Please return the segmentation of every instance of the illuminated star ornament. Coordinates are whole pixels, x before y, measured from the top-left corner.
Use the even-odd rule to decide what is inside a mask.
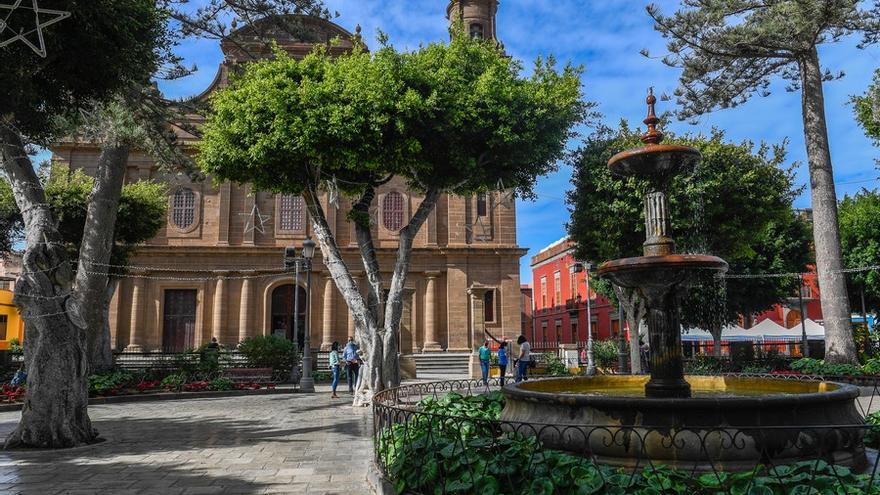
[[[22,6],[23,0],[17,0],[12,4],[6,4],[0,3],[0,38],[0,49],[16,41],[20,41],[29,47],[40,56],[45,58],[47,54],[43,34],[43,29],[64,19],[71,16],[70,12],[58,10],[39,8],[37,0],[33,0],[31,5]],[[20,15],[25,12],[32,13],[34,21],[32,29],[30,23],[25,26],[13,26],[10,22],[10,17],[16,12],[16,25],[28,15]],[[36,33],[36,44],[28,37]]]
[[[258,232],[261,234],[265,234],[265,228],[266,224],[271,217],[268,215],[262,215],[258,207],[254,205],[250,213],[240,213],[239,215],[248,216],[244,231],[245,234],[254,231]]]

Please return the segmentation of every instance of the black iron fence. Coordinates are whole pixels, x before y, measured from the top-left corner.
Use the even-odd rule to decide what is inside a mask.
[[[575,493],[616,494],[880,494],[877,451],[872,449],[878,442],[877,432],[866,422],[841,425],[814,424],[809,426],[769,425],[744,430],[722,425],[714,428],[679,428],[627,425],[543,424],[501,420],[491,414],[484,414],[479,406],[497,413],[500,397],[486,394],[499,388],[496,380],[488,390],[480,380],[455,380],[408,385],[378,393],[373,400],[374,458],[378,470],[399,493],[426,494],[568,494]],[[863,388],[858,410],[864,416],[880,405],[879,379]],[[563,451],[546,447],[559,444],[562,438],[569,447]],[[785,379],[800,380],[817,378],[799,376]]]

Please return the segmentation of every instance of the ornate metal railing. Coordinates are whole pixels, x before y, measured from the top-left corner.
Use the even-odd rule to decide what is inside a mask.
[[[869,447],[867,456],[862,457],[864,437],[871,446],[877,441],[877,433],[867,424],[793,426],[779,425],[742,429],[723,426],[697,429],[625,425],[543,424],[496,420],[447,412],[435,407],[425,412],[418,403],[427,399],[440,400],[452,392],[470,397],[488,392],[481,380],[456,380],[412,384],[384,391],[373,397],[374,459],[378,471],[399,490],[412,494],[491,493],[610,493],[765,494],[812,493],[880,494],[877,452]],[[871,397],[859,405],[863,415],[880,405],[879,380],[862,390]],[[559,443],[560,438],[580,447],[563,452],[546,449],[542,443]],[[669,454],[687,447],[694,457],[677,459],[675,468],[668,467]],[[767,375],[777,379],[804,380],[816,377]],[[498,390],[498,380],[492,380],[489,389]],[[785,448],[779,448],[779,438],[787,438]]]

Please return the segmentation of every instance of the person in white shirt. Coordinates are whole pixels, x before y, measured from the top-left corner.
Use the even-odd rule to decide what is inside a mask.
[[[519,357],[517,361],[517,368],[515,380],[517,384],[523,380],[527,380],[527,375],[530,359],[530,345],[525,336],[522,335],[516,340],[520,348]]]

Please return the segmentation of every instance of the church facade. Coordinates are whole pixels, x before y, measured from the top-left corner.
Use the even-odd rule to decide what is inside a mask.
[[[127,165],[127,181],[153,179],[168,183],[168,219],[161,232],[136,251],[110,305],[113,345],[117,350],[175,352],[197,347],[216,337],[223,345],[234,346],[248,336],[274,334],[303,342],[303,332],[308,330],[313,348],[327,349],[333,341],[343,342],[355,330],[347,308],[317,253],[309,279],[280,272],[285,246],[300,246],[311,233],[311,225],[302,198],[272,194],[229,183],[214,184],[210,179],[199,181],[163,172],[149,155],[133,151]],[[484,329],[497,337],[515,338],[521,331],[520,259],[526,252],[517,245],[515,203],[500,192],[470,197],[443,196],[416,239],[406,290],[400,343],[402,354],[447,351],[471,352],[480,344]],[[407,189],[403,181],[395,179],[380,188],[372,208],[373,229],[385,283],[389,284],[397,244],[396,233],[420,204],[421,196]],[[331,202],[327,196],[322,202],[344,258],[362,289],[365,281],[352,225],[346,219],[351,204],[343,197]],[[454,0],[447,7],[447,21],[462,20],[471,35],[495,38],[497,0]],[[94,173],[100,149],[93,145],[61,141],[52,147],[54,164]],[[354,34],[329,21],[307,17],[303,20],[321,40],[342,39],[332,50],[350,49]],[[236,45],[223,44],[224,59],[215,81],[199,98],[226,84],[229,69],[243,57]],[[309,52],[314,44],[282,38],[278,45],[299,57]],[[184,146],[193,144],[194,136],[183,134],[180,141]],[[299,314],[295,314],[293,301],[298,292]]]

